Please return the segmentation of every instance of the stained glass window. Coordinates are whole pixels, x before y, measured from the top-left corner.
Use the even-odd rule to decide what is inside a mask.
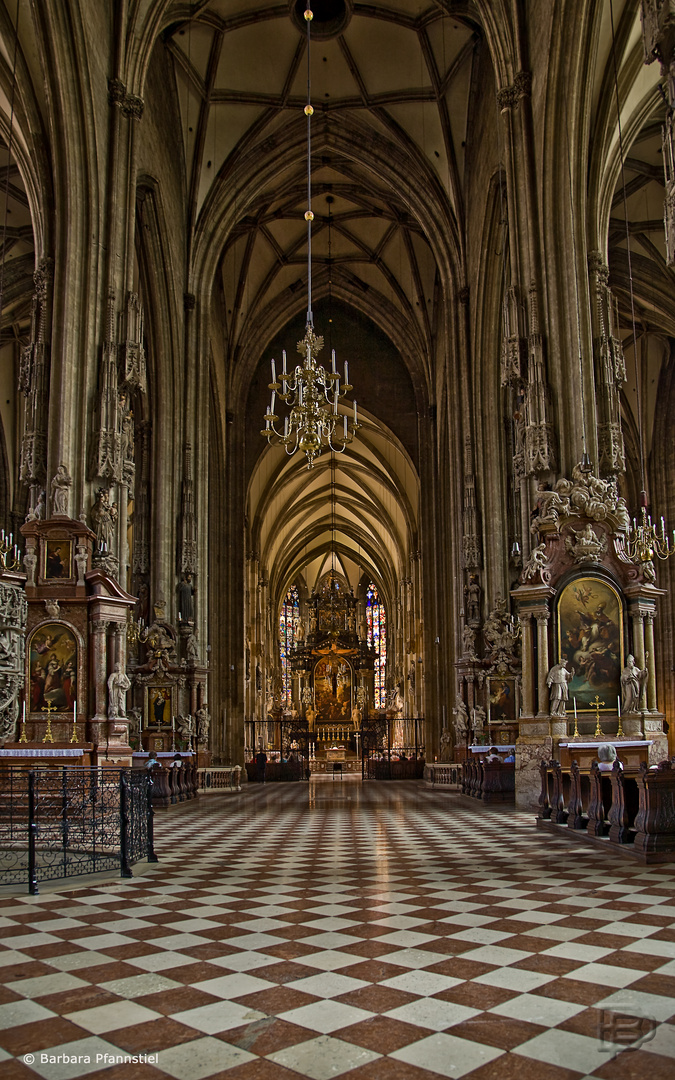
[[[297,588],[294,584],[288,591],[281,609],[279,621],[279,634],[282,681],[282,692],[286,704],[290,706],[292,699],[292,679],[290,661],[290,650],[294,647],[297,628],[299,621],[299,596]]]
[[[374,685],[375,695],[375,709],[386,709],[386,693],[385,689],[387,638],[386,613],[384,606],[380,601],[377,587],[371,581],[366,592],[366,615],[368,639],[368,644],[376,649]]]

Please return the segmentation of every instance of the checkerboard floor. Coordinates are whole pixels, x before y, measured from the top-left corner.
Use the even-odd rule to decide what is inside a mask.
[[[131,880],[46,889],[39,897],[5,896],[0,901],[0,1079],[136,1078],[259,1080],[329,1080],[419,1080],[446,1077],[470,1080],[667,1080],[675,1076],[675,865],[647,868],[535,831],[533,816],[502,809],[466,808],[456,796],[415,783],[322,782],[249,786],[239,795],[209,796],[156,819],[157,866]],[[158,1055],[153,1064],[114,1063],[117,1056]]]

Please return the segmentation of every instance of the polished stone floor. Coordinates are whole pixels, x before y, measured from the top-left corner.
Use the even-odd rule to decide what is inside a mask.
[[[510,810],[465,807],[456,796],[416,784],[321,780],[306,784],[249,785],[241,792],[205,797],[157,818],[158,864],[132,879],[45,888],[39,897],[0,897],[0,1079],[152,1078],[254,1080],[329,1080],[432,1080],[438,1076],[474,1080],[667,1080],[675,1076],[675,865],[648,868],[535,831],[533,817]],[[152,1063],[115,1061],[148,1054]]]

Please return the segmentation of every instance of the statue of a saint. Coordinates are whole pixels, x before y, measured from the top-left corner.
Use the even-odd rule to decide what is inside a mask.
[[[455,741],[456,745],[465,744],[467,738],[469,723],[468,711],[465,703],[462,698],[458,696],[453,711],[455,718],[453,725],[455,733]]]
[[[556,664],[549,670],[546,681],[550,691],[550,716],[565,716],[565,704],[568,699],[568,685],[574,675],[574,668],[569,668],[567,660],[563,659],[560,663]]]
[[[126,717],[126,693],[131,688],[131,683],[127,675],[122,669],[121,663],[117,662],[114,670],[108,678],[108,712],[109,718]]]
[[[466,617],[467,623],[478,623],[480,619],[480,592],[481,594],[479,579],[477,574],[471,573],[467,584],[465,587],[465,597]]]
[[[194,616],[194,606],[193,601],[194,591],[191,572],[187,571],[183,574],[178,590],[179,617],[182,622],[193,622]]]
[[[305,714],[308,726],[309,732],[313,732],[315,727],[316,713],[311,703],[307,708]]]
[[[91,518],[96,535],[97,547],[101,551],[104,545],[109,549],[111,544],[113,535],[113,515],[108,492],[104,487],[97,490],[96,499],[91,511]]]
[[[199,652],[197,640],[194,634],[190,633],[186,642],[186,655],[188,662],[193,664],[199,662]]]
[[[207,745],[208,741],[210,724],[210,715],[207,707],[204,703],[197,711],[196,715],[197,727],[197,737],[199,745]]]
[[[627,662],[621,674],[620,680],[622,695],[622,708],[624,712],[631,713],[639,711],[641,697],[643,688],[648,676],[647,668],[639,669],[632,654],[628,654]]]
[[[67,470],[65,464],[60,464],[57,468],[56,472],[51,482],[52,515],[68,516],[68,512],[69,490],[72,484],[72,479]]]

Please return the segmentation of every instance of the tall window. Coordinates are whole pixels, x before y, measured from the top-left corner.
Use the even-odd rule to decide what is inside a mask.
[[[368,644],[376,649],[374,686],[375,692],[375,709],[386,709],[385,675],[386,671],[387,636],[386,615],[384,606],[380,601],[377,587],[371,581],[366,592],[366,615],[368,639]]]
[[[290,706],[292,698],[292,683],[290,661],[290,651],[295,643],[296,632],[299,620],[299,596],[297,588],[294,584],[288,591],[281,609],[279,623],[279,633],[282,680],[282,690],[286,704]]]

